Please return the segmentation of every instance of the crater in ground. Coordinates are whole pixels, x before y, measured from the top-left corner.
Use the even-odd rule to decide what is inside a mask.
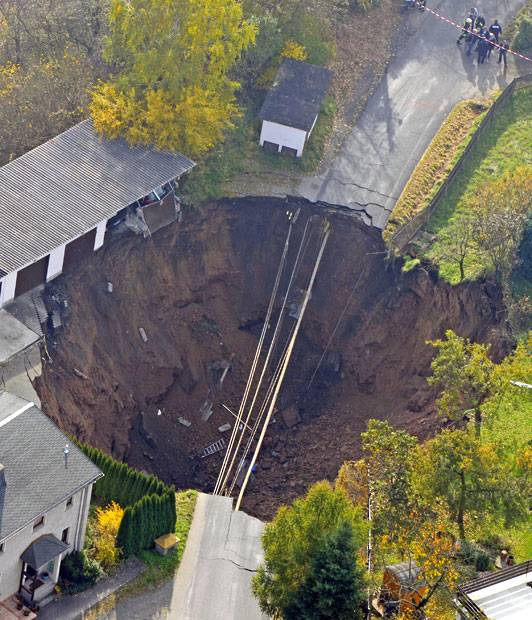
[[[63,330],[57,334],[38,386],[44,409],[63,429],[139,468],[153,472],[180,488],[194,487],[211,491],[220,466],[223,452],[200,458],[204,448],[230,433],[217,430],[233,420],[220,404],[237,410],[257,344],[288,228],[287,212],[301,208],[288,255],[292,260],[307,220],[313,216],[317,222],[326,212],[323,207],[293,200],[252,198],[217,202],[196,211],[186,212],[183,220],[145,239],[130,235],[116,237],[75,272],[61,278],[52,285],[68,301]],[[279,505],[302,493],[313,480],[334,478],[342,461],[358,457],[359,435],[370,417],[382,418],[422,436],[432,433],[438,423],[433,395],[426,383],[433,351],[426,341],[441,336],[448,327],[477,341],[493,341],[495,351],[504,349],[502,303],[498,289],[486,283],[466,283],[452,288],[423,268],[402,274],[399,265],[387,261],[380,233],[344,212],[332,209],[328,214],[332,230],[279,402],[279,409],[271,425],[243,506],[246,511],[269,519]],[[289,429],[281,414],[286,408],[298,413],[302,421]],[[335,326],[335,335],[309,388],[309,383]],[[312,247],[303,261],[306,270],[313,265]]]

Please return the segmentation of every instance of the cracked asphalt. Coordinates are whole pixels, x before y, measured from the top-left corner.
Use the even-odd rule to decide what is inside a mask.
[[[267,616],[263,615],[251,593],[250,581],[262,559],[261,536],[264,525],[261,521],[242,512],[233,512],[231,498],[199,494],[184,555],[176,576],[161,587],[143,594],[116,602],[111,609],[90,617],[100,620],[217,620],[225,619],[238,620],[267,620]]]
[[[397,200],[415,167],[443,121],[458,101],[467,98],[485,96],[494,90],[504,88],[519,72],[514,60],[509,54],[508,70],[503,72],[494,53],[487,64],[477,66],[475,56],[465,57],[463,46],[455,44],[460,31],[427,12],[411,11],[406,19],[403,40],[383,79],[369,100],[356,125],[327,169],[318,176],[303,178],[297,191],[307,199],[346,206],[362,212],[362,217],[367,224],[383,229]],[[493,19],[498,19],[504,30],[505,26],[523,4],[525,0],[438,0],[428,0],[427,6],[458,23],[462,23],[471,5],[476,5],[489,26]]]

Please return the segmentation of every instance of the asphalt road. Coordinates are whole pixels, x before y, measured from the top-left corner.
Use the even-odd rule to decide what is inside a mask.
[[[313,201],[318,200],[365,210],[369,217],[366,222],[383,229],[400,194],[415,167],[443,121],[457,102],[465,98],[485,95],[496,89],[504,88],[517,73],[516,64],[509,54],[509,71],[503,72],[497,61],[498,56],[493,54],[489,63],[478,66],[475,59],[464,55],[464,46],[455,44],[460,31],[427,12],[411,11],[407,19],[404,42],[389,66],[387,73],[368,102],[356,125],[327,170],[322,175],[304,178],[298,189],[300,194]],[[458,23],[462,22],[473,4],[486,19],[488,26],[496,17],[504,29],[505,25],[523,4],[524,0],[428,0],[427,6]]]
[[[262,559],[262,553],[260,540],[264,524],[260,521],[241,512],[232,512],[232,499],[199,494],[192,524],[183,558],[176,576],[161,587],[138,596],[109,603],[101,612],[88,616],[95,620],[268,620],[260,611],[250,589],[251,578]]]

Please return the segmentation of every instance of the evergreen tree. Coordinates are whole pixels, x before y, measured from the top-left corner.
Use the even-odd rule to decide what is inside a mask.
[[[126,507],[117,535],[117,546],[121,547],[125,557],[129,557],[133,552],[133,530],[132,515],[133,509],[130,507]]]
[[[363,571],[357,564],[357,546],[355,542],[352,525],[347,521],[342,521],[336,530],[331,533],[316,552],[307,575],[301,586],[295,593],[293,599],[282,615],[285,620],[324,620],[332,618],[336,620],[353,620],[363,618],[362,607],[365,596]]]

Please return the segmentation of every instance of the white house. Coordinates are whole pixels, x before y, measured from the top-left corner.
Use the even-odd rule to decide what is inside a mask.
[[[260,137],[260,145],[271,151],[285,153],[301,157],[306,142],[309,138],[317,120],[322,103],[331,82],[332,74],[328,69],[292,59],[285,59],[281,65],[273,85],[266,97],[259,115],[262,120],[262,125]]]
[[[5,392],[0,393],[0,601],[18,592],[27,602],[41,603],[49,598],[57,581],[62,560],[70,551],[83,549],[92,485],[103,474],[59,429],[55,424],[32,403]]]
[[[173,183],[196,164],[182,155],[128,146],[124,140],[104,140],[94,131],[91,121],[86,120],[0,168],[0,307],[22,294],[45,282],[49,281],[103,245],[109,221],[124,213],[131,205],[137,205],[140,212],[157,204],[159,213],[151,214],[152,228],[143,221],[144,226],[152,232],[169,221],[168,208],[175,216],[176,206],[163,200],[164,187],[174,187]]]

